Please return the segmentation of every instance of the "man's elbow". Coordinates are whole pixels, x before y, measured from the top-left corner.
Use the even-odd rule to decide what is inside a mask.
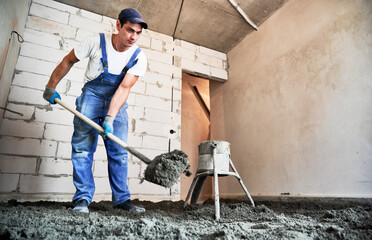
[[[64,62],[67,66],[72,67],[75,63],[79,61],[79,60],[76,56],[74,52],[74,51],[73,49],[70,53],[63,58],[62,62]]]

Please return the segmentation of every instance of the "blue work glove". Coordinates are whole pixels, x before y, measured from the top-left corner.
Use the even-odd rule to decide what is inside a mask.
[[[102,126],[104,129],[104,137],[106,137],[108,133],[113,133],[113,127],[114,117],[113,117],[109,115],[108,114],[105,118],[103,123]]]
[[[47,101],[48,101],[52,104],[56,104],[57,103],[53,100],[56,98],[62,99],[61,98],[58,92],[53,88],[51,88],[45,87],[45,90],[43,94],[43,98]]]

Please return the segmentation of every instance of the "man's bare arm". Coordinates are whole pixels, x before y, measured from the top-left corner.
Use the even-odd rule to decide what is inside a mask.
[[[46,86],[49,88],[56,88],[56,87],[63,77],[69,72],[71,68],[75,63],[79,61],[79,59],[75,56],[74,49],[72,50],[71,50],[69,54],[65,56],[58,66],[55,68]]]
[[[128,73],[127,73],[115,93],[111,101],[109,110],[107,114],[107,115],[111,116],[115,118],[121,108],[127,100],[131,87],[135,84],[138,78],[139,77]]]

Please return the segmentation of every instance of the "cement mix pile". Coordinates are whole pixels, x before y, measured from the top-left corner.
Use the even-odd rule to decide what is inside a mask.
[[[169,188],[176,183],[181,175],[189,166],[189,161],[187,155],[183,151],[179,150],[174,150],[171,152],[162,154],[154,158],[148,165],[146,169],[144,174],[147,181]]]
[[[89,214],[73,212],[71,203],[43,202],[21,203],[14,200],[6,203],[0,203],[0,239],[372,239],[372,203],[365,203],[308,201],[276,202],[256,202],[257,207],[253,208],[248,202],[229,201],[223,200],[221,204],[221,220],[214,221],[214,207],[212,199],[202,205],[190,206],[183,210],[183,201],[176,202],[166,201],[156,203],[134,200],[135,204],[143,206],[148,210],[144,213],[132,213],[112,208],[110,202],[91,203]]]

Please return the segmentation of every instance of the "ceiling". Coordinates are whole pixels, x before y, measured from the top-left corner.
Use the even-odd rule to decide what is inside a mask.
[[[177,39],[179,39],[222,52],[226,53],[230,50],[248,34],[256,30],[250,26],[228,0],[108,0],[104,1],[100,0],[56,0],[58,1],[79,8],[116,19],[120,11],[124,8],[130,7],[138,9],[149,26],[150,30],[172,36]],[[235,0],[252,21],[257,25],[259,30],[262,23],[266,20],[288,0]]]

